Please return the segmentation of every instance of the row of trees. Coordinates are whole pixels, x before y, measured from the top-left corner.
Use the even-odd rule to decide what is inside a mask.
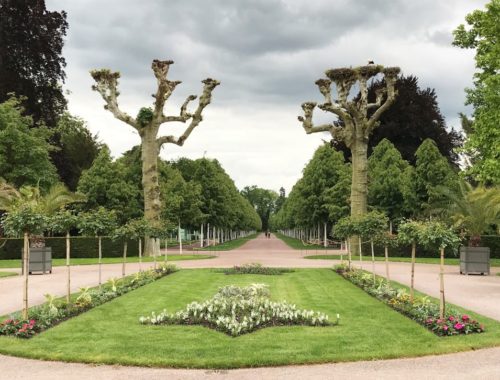
[[[443,201],[442,188],[456,189],[459,183],[457,175],[445,157],[441,155],[435,143],[428,138],[416,149],[414,166],[403,159],[400,153],[390,141],[384,139],[374,149],[368,160],[368,201],[370,208],[385,213],[391,222],[396,223],[404,218],[415,218],[429,215],[439,201]],[[345,162],[342,154],[334,149],[327,143],[317,149],[313,157],[304,169],[302,178],[296,183],[280,211],[271,217],[273,229],[302,229],[300,237],[308,239],[314,235],[317,241],[321,236],[324,244],[332,227],[340,218],[349,215],[351,165]]]

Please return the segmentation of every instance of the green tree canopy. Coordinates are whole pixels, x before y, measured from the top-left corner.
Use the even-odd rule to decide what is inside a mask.
[[[267,231],[269,228],[269,220],[270,216],[274,211],[276,206],[276,202],[278,198],[278,194],[274,191],[266,189],[260,188],[254,185],[255,186],[248,186],[244,187],[241,193],[250,203],[255,209],[259,216],[261,220],[262,226],[262,230]]]
[[[43,189],[47,189],[58,180],[56,169],[51,160],[49,153],[53,150],[53,146],[48,143],[51,133],[44,127],[36,128],[32,128],[33,125],[31,117],[23,116],[24,111],[18,98],[11,97],[3,103],[0,103],[0,177],[2,177],[17,188],[28,185],[33,186],[39,186]]]
[[[369,159],[368,166],[369,173],[368,201],[370,206],[376,209],[384,211],[388,215],[391,220],[396,220],[406,216],[410,216],[413,210],[409,209],[410,205],[414,204],[414,200],[411,182],[412,181],[413,169],[402,157],[400,153],[389,140],[383,139],[374,149]]]
[[[82,205],[81,209],[86,211],[94,209],[100,206],[105,207],[106,209],[115,211],[120,224],[124,224],[130,218],[140,217],[142,214],[141,206],[138,202],[138,192],[141,192],[136,184],[132,183],[126,175],[126,169],[122,163],[112,160],[108,147],[103,147],[91,167],[83,172],[78,185],[78,191],[86,195],[87,201]]]
[[[10,99],[9,93],[14,93],[18,96],[23,96],[23,103],[28,115],[32,116],[36,123],[43,122],[49,127],[54,127],[58,118],[66,108],[66,100],[63,94],[61,85],[65,78],[64,68],[66,63],[62,55],[62,50],[68,25],[65,12],[47,11],[44,0],[0,0],[0,102]]]
[[[475,58],[477,71],[474,75],[474,87],[467,89],[467,103],[474,106],[473,121],[466,145],[466,150],[474,159],[470,171],[478,181],[487,183],[500,184],[500,130],[499,126],[500,114],[500,50],[499,46],[500,26],[500,0],[491,0],[486,6],[486,10],[476,10],[466,16],[467,27],[461,23],[454,32],[454,45],[463,48],[476,50]]]

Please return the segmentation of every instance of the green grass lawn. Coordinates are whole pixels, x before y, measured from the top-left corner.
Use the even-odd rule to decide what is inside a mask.
[[[311,259],[339,260],[340,260],[341,256],[336,254],[337,255],[314,255],[304,256],[304,258]],[[430,264],[439,264],[440,260],[438,257],[434,258],[429,258],[423,257],[421,258],[417,257],[416,260],[417,263]],[[411,258],[407,257],[389,257],[389,261],[394,262],[411,262]],[[459,265],[461,261],[457,258],[445,258],[445,265]],[[500,259],[495,259],[490,259],[490,265],[493,267],[500,267]],[[376,256],[375,259],[377,261],[384,261],[386,258]],[[363,256],[363,260],[371,261],[371,256]],[[352,256],[352,261],[359,261],[359,256]],[[345,261],[348,255],[343,255]]]
[[[225,368],[382,359],[448,353],[500,345],[500,323],[482,316],[468,313],[486,324],[486,333],[466,336],[439,337],[370,296],[329,269],[304,269],[278,276],[248,275],[228,276],[209,269],[180,271],[134,291],[67,321],[29,340],[0,337],[0,353],[41,359],[96,363],[181,367]],[[328,327],[307,327],[299,326],[266,328],[235,338],[201,326],[145,326],[138,323],[139,317],[165,308],[172,312],[182,309],[192,301],[201,301],[213,296],[219,287],[228,284],[247,285],[253,283],[268,283],[274,300],[286,300],[300,307],[325,312],[334,320],[337,313],[341,316],[341,325]]]
[[[18,273],[11,272],[0,272],[0,278],[14,276],[18,275],[16,274]]]
[[[294,249],[307,250],[305,249],[312,250],[321,250],[332,249],[331,247],[329,248],[325,248],[324,246],[315,244],[304,244],[301,240],[289,237],[284,235],[277,232],[274,232],[275,235],[284,242],[290,247]]]
[[[183,254],[182,255],[176,254],[167,254],[168,261],[196,260],[201,259],[209,259],[217,256],[211,255],[197,254],[193,255]],[[71,258],[71,265],[85,265],[98,264],[98,258]],[[22,264],[20,260],[0,260],[0,268],[20,268]],[[102,264],[111,264],[122,263],[122,257],[114,257],[112,258],[102,258]],[[66,259],[53,259],[52,266],[66,266]],[[136,256],[127,257],[127,263],[132,263],[139,262],[139,258]],[[148,256],[142,258],[143,262],[152,262],[154,261],[153,257]],[[164,262],[164,255],[156,257],[158,262]]]
[[[243,238],[236,239],[219,244],[214,246],[210,246],[205,248],[198,248],[195,250],[202,251],[227,251],[235,249],[240,247],[247,242],[257,237],[259,235],[256,233]]]

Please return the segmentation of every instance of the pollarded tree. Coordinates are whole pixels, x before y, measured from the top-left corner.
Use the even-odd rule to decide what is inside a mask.
[[[112,113],[115,117],[136,129],[141,139],[142,181],[144,196],[144,216],[150,223],[160,223],[161,208],[158,166],[158,155],[163,145],[169,143],[182,146],[194,129],[202,120],[202,111],[211,101],[211,94],[214,88],[219,85],[219,81],[209,78],[203,80],[204,86],[197,108],[193,114],[187,110],[188,103],[196,99],[195,95],[189,95],[181,107],[179,116],[166,116],[163,111],[166,102],[180,82],[167,79],[168,70],[173,61],[152,60],[152,69],[157,80],[157,89],[154,99],[153,108],[141,108],[136,118],[131,117],[120,109],[118,103],[118,80],[121,74],[107,69],[93,70],[91,74],[96,83],[92,88],[100,93],[106,103],[104,107]],[[183,134],[178,137],[171,135],[158,137],[160,126],[168,122],[174,122],[189,123]],[[148,254],[152,253],[153,247],[147,243],[145,249]]]
[[[367,196],[368,192],[367,179],[367,173],[368,161],[367,157],[368,143],[371,133],[378,125],[380,116],[389,108],[396,98],[395,84],[400,71],[398,67],[384,67],[380,65],[368,65],[355,68],[342,68],[326,70],[326,74],[329,79],[319,79],[316,83],[325,99],[324,103],[318,106],[321,110],[337,115],[341,123],[334,122],[317,126],[313,124],[313,112],[317,104],[316,102],[307,102],[302,104],[304,116],[298,116],[307,134],[319,132],[330,132],[333,138],[344,142],[351,152],[352,156],[351,209],[351,216],[361,215],[367,213]],[[386,86],[378,90],[375,103],[368,103],[368,90],[369,82],[380,74],[384,74]],[[349,98],[350,91],[355,84],[359,85],[360,95],[353,99]],[[332,99],[331,87],[332,81],[336,87],[338,99]]]

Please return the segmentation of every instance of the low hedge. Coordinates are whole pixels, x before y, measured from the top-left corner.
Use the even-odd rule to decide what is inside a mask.
[[[98,239],[93,237],[75,237],[71,239],[71,256],[74,258],[93,258],[98,257]],[[0,260],[5,259],[21,259],[23,244],[23,239],[0,240]],[[123,241],[119,240],[113,240],[110,238],[102,238],[102,247],[103,257],[121,257],[123,254]],[[64,237],[60,238],[47,238],[45,242],[46,246],[52,248],[52,258],[66,258],[66,242]],[[127,256],[138,256],[138,240],[128,240]]]
[[[481,245],[490,248],[490,258],[500,258],[500,235],[485,235],[481,237]],[[406,246],[400,246],[393,248],[389,248],[389,256],[406,257],[411,257],[411,245]],[[419,246],[417,246],[416,257],[439,257],[439,249],[430,249]],[[448,248],[445,251],[445,258],[458,258],[459,254],[458,251],[454,251]],[[367,242],[362,244],[363,255],[371,255],[371,247],[369,242]],[[384,256],[384,246],[375,245],[374,248],[375,252],[375,256]],[[463,239],[462,244],[467,246],[467,239]]]

